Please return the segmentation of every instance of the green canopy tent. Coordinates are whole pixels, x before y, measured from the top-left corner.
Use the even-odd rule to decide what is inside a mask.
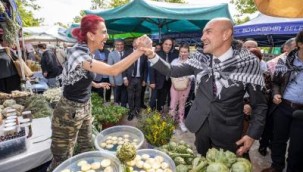
[[[201,30],[209,20],[218,17],[226,17],[231,19],[231,16],[229,12],[227,3],[215,4],[210,3],[212,2],[206,2],[209,4],[180,4],[159,2],[140,0],[134,0],[129,3],[119,7],[107,10],[85,10],[85,14],[94,14],[103,17],[106,21],[107,28],[110,30],[116,30],[126,32],[135,32],[152,34],[153,33],[159,33],[159,39],[161,39],[161,34],[164,34],[174,32],[188,32],[201,31]]]
[[[124,32],[120,31],[108,30],[109,36],[109,40],[122,39],[132,38],[136,38],[142,36],[143,34],[144,33],[132,32]],[[73,29],[79,27],[79,24],[74,23],[70,25],[70,27],[63,32],[60,33],[70,38],[74,38],[73,37],[71,33]]]

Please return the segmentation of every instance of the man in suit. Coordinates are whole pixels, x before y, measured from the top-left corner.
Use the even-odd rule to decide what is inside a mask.
[[[128,120],[131,121],[134,117],[139,115],[139,113],[141,105],[141,94],[142,86],[145,86],[146,84],[145,82],[147,78],[147,59],[145,56],[141,56],[139,59],[124,72],[123,71],[123,76],[124,84],[127,88],[129,109],[130,109],[128,116]],[[136,50],[136,42],[135,44],[136,38],[133,42],[133,50]]]
[[[151,69],[150,72],[150,86],[152,89],[156,89],[156,103],[150,103],[156,105],[156,107],[151,107],[156,109],[161,112],[166,102],[170,102],[170,95],[171,81],[170,77],[168,77],[159,72],[159,71]],[[171,38],[167,38],[163,40],[162,49],[158,52],[157,53],[162,59],[169,63],[170,63],[176,58],[178,58],[178,53],[177,51],[173,49],[173,41]]]
[[[118,75],[114,76],[109,76],[110,83],[114,90],[114,102],[122,106],[126,107],[127,101],[127,91],[125,86],[123,83],[122,73]],[[124,43],[124,42],[122,39],[118,39],[114,41],[115,50],[109,53],[108,60],[108,64],[111,65],[112,65],[118,62],[129,54],[126,50],[125,52]]]
[[[195,144],[198,152],[205,156],[208,149],[212,147],[225,149],[236,153],[240,156],[247,152],[252,145],[255,139],[259,139],[264,127],[267,105],[265,97],[261,90],[264,86],[264,82],[258,60],[247,49],[235,49],[231,46],[233,30],[232,22],[226,18],[217,18],[208,22],[203,31],[203,35],[201,39],[204,45],[203,53],[198,52],[191,57],[188,62],[181,66],[171,66],[150,50],[146,50],[146,55],[148,56],[153,68],[168,76],[178,77],[195,74],[196,80],[196,97],[186,119],[185,124],[189,131],[195,133]],[[243,121],[243,99],[245,92],[249,92],[253,114],[246,134],[242,137]],[[206,53],[211,55],[203,54]]]
[[[105,102],[110,102],[111,94],[112,89],[96,88],[92,87],[92,91],[97,92],[100,97]],[[109,54],[111,52],[106,48],[102,49],[101,51],[101,49],[97,50],[94,54],[95,54],[94,59],[98,60],[99,61],[103,61],[101,62],[107,63]],[[109,76],[107,75],[96,74],[96,76],[94,80],[95,83],[110,83],[109,78]],[[104,95],[105,93],[105,97]]]

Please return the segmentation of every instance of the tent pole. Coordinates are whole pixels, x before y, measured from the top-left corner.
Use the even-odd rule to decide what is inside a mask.
[[[25,80],[24,65],[26,64],[22,63],[22,53],[21,55],[22,52],[21,51],[18,34],[14,35],[16,36],[15,40],[16,38],[16,43],[18,54],[18,59],[19,57],[21,64],[20,62],[21,68],[22,80],[26,81]]]
[[[24,34],[23,29],[21,29],[22,41],[23,48],[22,46],[23,50],[23,55],[25,59],[25,62],[27,60],[26,47],[25,48]]]
[[[159,26],[159,41],[157,42],[161,43],[161,39],[163,39],[161,37],[162,27]]]

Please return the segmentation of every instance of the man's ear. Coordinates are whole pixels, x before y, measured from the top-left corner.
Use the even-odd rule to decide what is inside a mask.
[[[229,39],[230,39],[230,38],[232,35],[232,30],[230,29],[226,29],[223,33],[223,40],[225,41]]]

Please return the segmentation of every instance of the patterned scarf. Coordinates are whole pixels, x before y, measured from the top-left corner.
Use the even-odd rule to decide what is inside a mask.
[[[62,74],[60,77],[62,80],[62,85],[72,85],[80,80],[84,77],[86,78],[86,70],[82,68],[82,62],[85,61],[92,61],[93,57],[93,56],[90,52],[88,46],[87,48],[87,44],[82,44],[78,43],[73,46],[73,47],[68,49],[67,54],[67,58],[68,56],[67,62],[64,63]]]
[[[293,60],[294,62],[295,58],[298,58],[298,54],[297,50],[295,50],[291,52],[286,60],[280,59],[279,60],[277,64],[275,69],[275,73],[273,74],[278,75],[280,72],[283,77],[286,73],[291,72],[289,80],[291,82],[295,81],[296,78],[299,73],[303,71],[303,66],[297,66],[293,65]]]
[[[238,86],[237,81],[243,82],[243,85],[249,83],[254,86],[259,85],[263,88],[265,85],[261,70],[260,69],[260,63],[258,59],[252,54],[248,50],[244,49],[236,50],[238,49],[233,49],[233,57],[219,63],[215,63],[212,68],[210,66],[212,57],[199,52],[197,52],[188,60],[187,64],[188,64],[197,69],[201,70],[196,77],[196,90],[201,80],[202,77],[208,75],[209,79],[213,74],[215,79],[217,88],[217,95],[220,99],[223,87],[227,88],[235,85]]]

